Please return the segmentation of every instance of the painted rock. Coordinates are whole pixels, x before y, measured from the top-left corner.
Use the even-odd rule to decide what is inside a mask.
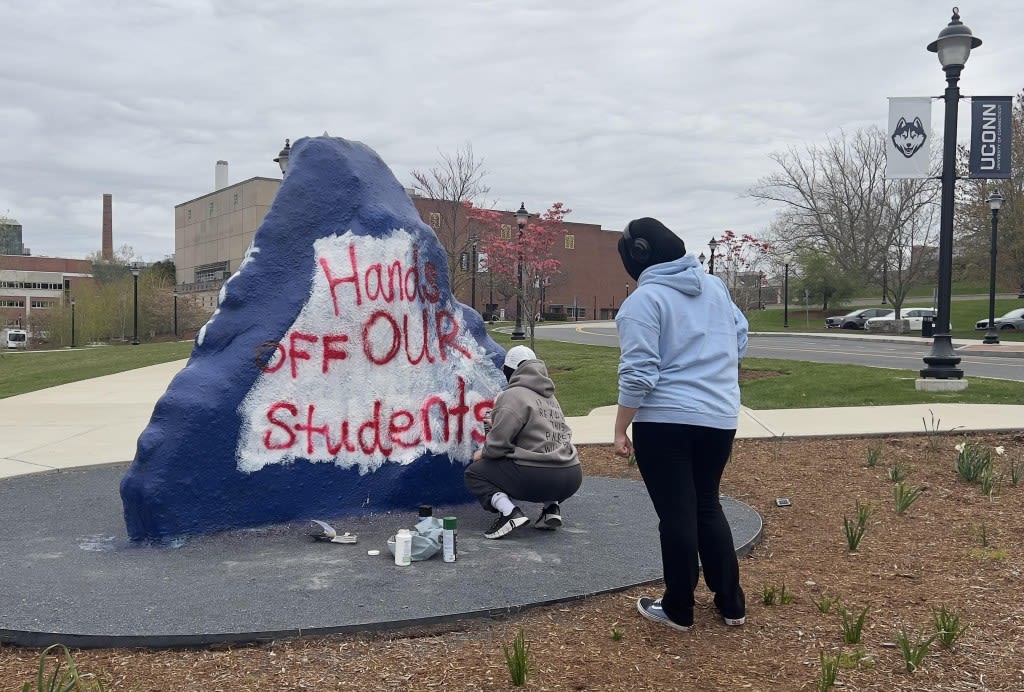
[[[325,516],[342,516],[472,501],[462,479],[463,468],[483,439],[482,417],[505,382],[499,369],[505,351],[487,335],[480,315],[451,296],[445,251],[385,163],[366,145],[337,138],[319,137],[296,141],[282,187],[236,273],[223,285],[218,308],[197,336],[191,358],[156,405],[151,420],[138,441],[136,457],[120,484],[128,535],[135,540],[165,540],[194,534]]]

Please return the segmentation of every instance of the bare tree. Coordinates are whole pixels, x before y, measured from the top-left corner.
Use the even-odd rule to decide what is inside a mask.
[[[921,249],[934,243],[937,233],[934,220],[940,189],[934,179],[891,180],[885,178],[885,133],[874,126],[827,139],[824,145],[808,145],[802,150],[793,149],[770,155],[781,171],[761,179],[747,194],[757,199],[783,205],[771,227],[772,244],[782,252],[798,256],[812,250],[827,256],[837,270],[860,282],[880,284],[883,276],[893,281],[892,298],[897,309],[911,286],[927,276],[929,253]]]
[[[439,240],[445,248],[448,256],[448,270],[452,291],[456,291],[469,281],[471,272],[462,259],[464,253],[471,253],[472,235],[467,207],[471,205],[479,206],[478,201],[490,192],[490,188],[484,184],[483,180],[487,173],[483,166],[483,160],[476,159],[471,144],[467,143],[453,154],[440,154],[440,158],[436,165],[427,171],[413,170],[411,174],[414,180],[413,189],[422,196],[439,202],[439,217],[433,226]]]

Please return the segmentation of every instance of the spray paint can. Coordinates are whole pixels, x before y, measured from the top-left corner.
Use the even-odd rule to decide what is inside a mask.
[[[455,562],[457,558],[457,518],[451,516],[442,518],[442,554],[444,562]]]
[[[396,535],[394,560],[396,565],[401,566],[409,566],[411,563],[411,545],[412,535],[408,529],[399,529]]]

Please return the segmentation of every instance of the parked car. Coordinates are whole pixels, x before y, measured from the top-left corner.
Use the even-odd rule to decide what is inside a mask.
[[[909,331],[921,331],[923,326],[924,318],[929,316],[933,321],[937,315],[937,310],[930,308],[909,308],[901,310],[899,320],[907,322]],[[865,329],[870,330],[879,330],[884,329],[884,324],[896,321],[895,315],[872,318],[868,319],[865,324]],[[951,324],[949,329],[952,330]]]
[[[1024,308],[1019,308],[1010,311],[1000,317],[995,318],[994,323],[996,328],[1002,330],[1024,329]],[[975,330],[988,330],[988,318],[976,322]]]
[[[867,319],[878,317],[884,317],[888,315],[892,315],[894,311],[892,309],[878,308],[868,308],[854,311],[841,316],[836,316],[825,318],[825,324],[826,328],[858,329],[863,329]]]

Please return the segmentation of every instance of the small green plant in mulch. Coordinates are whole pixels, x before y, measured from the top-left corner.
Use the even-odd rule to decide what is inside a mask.
[[[826,692],[834,687],[836,682],[839,666],[839,661],[838,656],[828,656],[823,652],[819,653],[820,669],[816,684],[816,689],[820,692]]]
[[[860,648],[856,648],[848,652],[840,652],[837,656],[840,669],[846,670],[850,670],[858,668],[865,669],[870,669],[874,667],[874,662]]]
[[[910,639],[905,630],[901,629],[897,635],[897,642],[900,648],[905,664],[908,673],[912,673],[919,668],[921,663],[938,635],[933,634],[925,640],[921,634],[918,634],[913,643]]]
[[[906,479],[909,469],[908,465],[903,460],[897,460],[888,470],[888,476],[891,481],[898,483]]]
[[[843,607],[841,613],[841,625],[844,642],[849,645],[852,645],[860,643],[868,607],[866,606],[855,619],[850,611]]]
[[[903,515],[908,508],[920,497],[923,492],[923,488],[919,487],[911,488],[902,481],[894,485],[893,492],[896,515]]]
[[[867,465],[870,469],[876,467],[881,457],[882,449],[882,443],[875,443],[868,446],[867,451]]]
[[[937,639],[944,648],[950,648],[963,633],[968,629],[968,625],[962,625],[960,615],[954,611],[948,609],[943,605],[938,609],[932,609],[933,621],[935,626]]]
[[[611,636],[612,640],[617,642],[622,640],[624,635],[622,631],[613,626],[611,629]]]
[[[1002,480],[1002,475],[995,472],[991,467],[983,472],[979,480],[979,484],[983,495],[991,499],[991,498],[996,487]]]
[[[762,603],[765,605],[788,605],[793,603],[794,597],[792,593],[787,590],[785,583],[783,583],[780,588],[773,585],[766,585],[762,587]]]
[[[510,675],[513,686],[521,686],[525,684],[529,675],[530,667],[529,654],[530,644],[525,638],[524,632],[521,628],[510,646],[506,644],[502,645],[505,659]]]
[[[91,673],[84,674],[79,672],[71,653],[65,645],[58,643],[45,648],[40,655],[36,676],[34,682],[26,682],[22,687],[22,692],[103,692],[105,688],[101,680]],[[55,661],[52,672],[47,671],[51,657]]]
[[[627,462],[629,466],[636,466],[637,462],[635,453],[629,455]]]
[[[985,473],[991,473],[992,459],[992,450],[972,440],[959,443],[955,447],[957,452],[956,467],[957,474],[961,480],[970,483],[979,483]]]
[[[844,531],[846,538],[849,551],[855,553],[866,531],[868,521],[872,513],[872,508],[868,505],[862,505],[858,500],[855,507],[856,515],[856,519],[852,520],[848,517],[844,515]]]
[[[1010,480],[1014,487],[1018,486],[1022,477],[1024,474],[1024,459],[1012,460],[1007,459],[1007,469]]]
[[[830,612],[832,608],[838,601],[838,599],[825,594],[823,594],[820,598],[815,601],[815,604],[820,613],[826,614]]]

